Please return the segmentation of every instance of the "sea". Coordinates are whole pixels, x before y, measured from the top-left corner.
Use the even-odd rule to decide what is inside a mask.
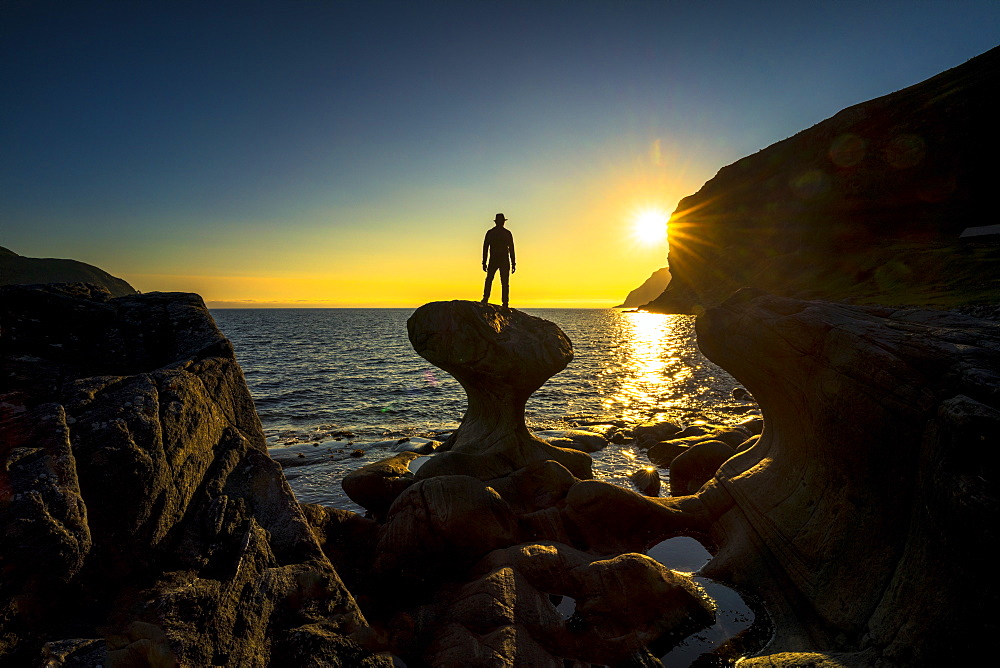
[[[342,493],[339,480],[349,471],[393,454],[402,438],[441,440],[459,425],[466,407],[465,392],[454,378],[417,355],[408,341],[406,323],[414,308],[346,308],[342,309],[216,309],[211,312],[221,330],[230,339],[256,405],[271,454],[286,466],[286,476],[300,501],[365,512]],[[693,316],[658,314],[617,309],[525,309],[525,313],[554,322],[567,334],[574,348],[574,359],[532,395],[526,406],[526,422],[530,430],[580,428],[602,423],[631,425],[667,418],[681,424],[731,424],[759,415],[756,405],[733,397],[739,382],[702,355],[696,341]],[[628,474],[650,463],[636,447],[612,445],[593,455],[595,477],[628,487]],[[664,484],[669,472],[661,471]]]
[[[467,403],[464,391],[457,381],[416,354],[407,339],[406,321],[414,309],[216,309],[211,312],[222,332],[230,339],[254,400],[272,457],[279,461],[298,500],[364,513],[343,491],[339,482],[352,470],[390,456],[412,444],[443,439],[460,424]],[[733,394],[740,383],[701,354],[696,342],[694,316],[658,314],[618,309],[523,309],[528,314],[555,322],[573,343],[574,360],[533,394],[526,405],[526,423],[531,430],[583,428],[604,424],[627,426],[668,419],[681,424],[732,424],[761,415],[756,405]],[[755,617],[740,595],[722,584],[699,577],[700,584],[718,604],[716,626],[689,637],[662,658],[665,666],[688,666],[700,656],[749,626]],[[640,449],[626,441],[593,453],[595,478],[633,489],[627,474],[652,465]],[[674,570],[696,571],[710,556],[696,540],[678,536],[653,547],[648,554]],[[663,491],[669,489],[669,471],[660,471]]]

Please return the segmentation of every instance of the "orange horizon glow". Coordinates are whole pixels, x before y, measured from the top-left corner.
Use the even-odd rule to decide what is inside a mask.
[[[403,211],[393,207],[360,211],[346,219],[336,206],[309,208],[304,221],[294,226],[268,218],[240,222],[240,229],[215,234],[197,245],[182,237],[166,236],[150,249],[154,256],[115,256],[117,264],[106,262],[97,254],[76,258],[96,265],[126,280],[139,291],[197,292],[211,308],[412,308],[434,300],[481,300],[484,274],[481,268],[482,240],[498,211],[506,214],[517,252],[517,271],[511,278],[511,305],[517,308],[610,308],[620,304],[655,271],[667,265],[667,215],[684,195],[696,190],[704,177],[665,140],[656,140],[650,148],[624,151],[618,145],[587,171],[559,181],[541,173],[533,181],[544,186],[515,200],[483,204],[472,199]]]

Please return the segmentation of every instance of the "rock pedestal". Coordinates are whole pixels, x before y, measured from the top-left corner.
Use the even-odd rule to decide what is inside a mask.
[[[559,462],[579,478],[592,478],[590,457],[581,452],[555,447],[533,436],[525,426],[524,409],[530,395],[573,359],[571,342],[554,323],[508,308],[468,301],[431,302],[417,309],[407,321],[409,339],[418,354],[455,377],[465,389],[468,399],[467,411],[447,453],[440,453],[418,470],[417,478],[425,478],[447,474],[471,475],[484,480],[501,477],[533,462],[552,460]]]

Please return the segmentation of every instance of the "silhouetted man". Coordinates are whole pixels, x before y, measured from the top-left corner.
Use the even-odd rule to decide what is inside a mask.
[[[504,214],[498,213],[495,217],[495,227],[488,230],[484,238],[482,263],[483,269],[487,273],[484,289],[483,303],[488,303],[493,279],[499,269],[502,289],[502,302],[504,307],[508,307],[509,297],[509,274],[516,272],[516,265],[514,245],[511,232],[503,227],[506,221]]]

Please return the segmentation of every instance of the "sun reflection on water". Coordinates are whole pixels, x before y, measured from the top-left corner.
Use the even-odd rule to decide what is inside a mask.
[[[604,398],[604,409],[629,414],[632,408],[655,406],[664,409],[683,407],[690,404],[690,398],[684,390],[686,382],[693,378],[694,370],[684,353],[690,346],[691,319],[687,316],[670,315],[641,312],[622,312],[619,319],[622,345],[617,368],[604,368],[602,373],[616,376],[619,381],[613,392]]]

